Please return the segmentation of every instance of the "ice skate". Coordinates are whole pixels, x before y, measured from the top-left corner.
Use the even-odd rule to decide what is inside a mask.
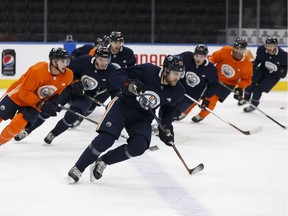
[[[90,167],[90,181],[92,182],[96,180],[98,180],[102,177],[104,169],[105,169],[107,165],[101,160],[99,159],[100,160],[96,160],[95,163],[93,163]]]
[[[51,143],[55,137],[50,131],[49,133],[44,139],[45,143],[50,144],[51,144]]]
[[[192,118],[191,120],[196,123],[201,121],[205,118],[202,118],[198,115],[197,115],[193,117]]]
[[[247,106],[249,107],[245,107],[243,110],[243,111],[249,113],[247,112],[251,112],[255,110],[255,108],[251,106]]]
[[[74,166],[69,170],[68,175],[65,179],[66,183],[69,184],[73,184],[78,182],[80,178],[82,173],[80,172],[76,166]]]
[[[239,100],[237,104],[240,106],[241,106],[247,103],[247,100],[243,98]]]
[[[23,130],[18,134],[14,137],[14,140],[19,141],[23,139],[29,135],[29,134],[25,129]]]

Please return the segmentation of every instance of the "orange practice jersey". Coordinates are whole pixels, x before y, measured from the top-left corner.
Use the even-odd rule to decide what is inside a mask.
[[[6,92],[13,102],[22,107],[30,106],[36,108],[36,104],[42,99],[46,100],[52,97],[52,96],[60,94],[73,80],[73,73],[71,69],[66,68],[66,72],[64,74],[60,73],[58,75],[54,76],[50,73],[49,68],[49,63],[45,62],[39,62],[29,68],[27,72],[23,74],[20,78],[11,85]]]
[[[252,81],[253,66],[252,65],[249,58],[244,55],[244,57],[240,60],[235,60],[235,59],[232,54],[233,47],[231,46],[224,46],[223,48],[215,52],[210,56],[209,60],[216,65],[218,71],[218,75],[219,81],[225,84],[230,85],[237,86],[243,89],[250,85]]]

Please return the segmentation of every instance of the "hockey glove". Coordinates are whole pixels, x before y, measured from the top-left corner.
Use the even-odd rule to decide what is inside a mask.
[[[60,99],[59,95],[57,95],[53,96],[53,97],[49,99],[49,103],[50,101],[52,105],[54,110],[57,112],[60,112],[62,110],[60,106],[59,108]]]
[[[281,78],[285,78],[287,74],[287,67],[286,69],[282,68],[281,69],[277,71],[277,75]]]
[[[234,93],[234,99],[238,100],[238,101],[242,99],[243,97],[243,90],[240,88],[235,88]]]
[[[143,93],[145,88],[143,83],[141,81],[134,79],[130,79],[126,80],[123,86],[123,91],[122,91],[124,94],[137,96],[138,95],[142,93]]]
[[[51,102],[47,100],[43,100],[41,99],[36,105],[36,106],[45,117],[55,116],[57,115],[56,113],[55,106]]]
[[[71,84],[70,85],[71,90],[71,94],[79,97],[83,96],[85,93],[83,85],[81,81],[82,80],[76,79],[78,80],[73,80]]]
[[[161,127],[158,127],[159,131],[159,136],[160,140],[166,144],[168,146],[172,146],[173,143],[174,145],[174,133],[172,124],[165,124],[163,125],[164,131],[159,128]]]
[[[206,110],[207,106],[208,107],[210,103],[210,101],[205,98],[203,98],[202,101],[202,103],[198,105],[201,110]]]

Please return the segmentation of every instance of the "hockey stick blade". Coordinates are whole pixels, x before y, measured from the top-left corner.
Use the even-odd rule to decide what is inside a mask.
[[[203,170],[204,169],[204,165],[202,163],[198,165],[194,168],[193,169],[189,169],[189,174],[192,175],[197,173]]]
[[[240,130],[243,134],[248,135],[254,134],[262,130],[264,128],[261,126],[259,126],[253,129],[248,131],[244,131],[239,129],[239,132]]]

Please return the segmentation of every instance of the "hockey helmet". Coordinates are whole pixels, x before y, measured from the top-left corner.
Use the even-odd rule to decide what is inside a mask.
[[[166,56],[163,63],[163,67],[165,67],[169,70],[172,70],[181,72],[185,72],[185,68],[183,60],[179,55],[170,55]]]
[[[273,36],[268,36],[265,42],[265,44],[278,44],[278,40],[275,36],[271,35]]]
[[[123,36],[121,32],[113,31],[112,31],[110,35],[111,36],[109,36],[111,41],[115,41],[124,42],[124,40]]]
[[[56,59],[69,59],[70,57],[69,53],[64,49],[60,47],[58,48],[52,48],[49,54],[49,60]]]
[[[234,47],[237,48],[241,48],[245,49],[247,47],[247,43],[245,39],[240,37],[236,39],[234,43]]]
[[[208,50],[207,46],[203,44],[198,44],[200,45],[197,45],[194,51],[195,54],[204,55],[206,56],[208,54]]]
[[[111,58],[111,54],[110,50],[106,47],[102,45],[100,45],[97,49],[95,53],[95,57],[98,57],[99,56],[103,58]]]

